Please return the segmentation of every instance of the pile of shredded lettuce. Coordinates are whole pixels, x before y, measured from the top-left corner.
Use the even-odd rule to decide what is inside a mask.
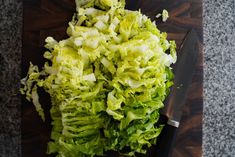
[[[107,151],[113,150],[133,157],[136,153],[145,153],[151,145],[155,144],[157,138],[161,131],[162,126],[156,126],[159,116],[159,109],[164,106],[163,101],[169,93],[169,88],[172,84],[173,76],[170,65],[176,62],[176,46],[174,41],[167,41],[167,33],[161,33],[153,22],[139,11],[132,11],[124,9],[125,5],[125,1],[111,0],[90,0],[83,6],[77,1],[77,13],[69,24],[67,31],[68,38],[60,41],[57,41],[51,37],[47,37],[45,47],[49,50],[45,52],[44,57],[48,59],[41,71],[37,66],[30,63],[28,74],[21,82],[23,85],[21,91],[29,101],[32,101],[41,118],[45,120],[44,113],[39,101],[38,88],[43,88],[51,97],[51,105],[50,113],[52,120],[52,124],[51,140],[48,145],[48,154],[57,153],[59,157],[92,157],[96,155],[101,156]]]

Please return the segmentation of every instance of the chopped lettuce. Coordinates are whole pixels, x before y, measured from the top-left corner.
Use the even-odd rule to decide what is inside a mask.
[[[162,15],[162,21],[165,22],[166,22],[169,17],[169,15],[168,11],[164,9],[162,12],[162,13],[157,14],[156,17],[157,18],[161,17]]]
[[[169,14],[167,10],[164,9],[162,13],[162,18],[164,22],[169,18]]]
[[[49,50],[45,52],[44,57],[48,60],[40,72],[38,67],[30,63],[28,74],[21,82],[23,86],[21,89],[21,93],[26,95],[26,98],[34,104],[36,109],[43,120],[45,120],[44,112],[39,102],[38,88],[42,88],[51,96],[51,106],[50,113],[52,120],[52,124],[51,140],[48,144],[48,153],[57,153],[59,157],[92,157],[96,155],[102,156],[105,151],[113,150],[133,157],[137,153],[145,153],[150,146],[156,143],[156,139],[162,130],[162,126],[156,126],[159,116],[159,109],[163,107],[163,101],[169,93],[169,89],[172,85],[173,76],[170,65],[176,62],[176,46],[174,41],[167,41],[167,33],[161,33],[153,22],[139,11],[132,11],[124,9],[125,4],[124,0],[94,0],[82,1],[76,0],[77,8],[78,12],[70,23],[67,30],[68,38],[57,42],[53,37],[47,37],[45,47]],[[123,151],[124,148],[129,151]]]

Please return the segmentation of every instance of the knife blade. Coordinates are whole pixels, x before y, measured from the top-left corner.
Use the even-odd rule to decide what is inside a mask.
[[[166,100],[165,105],[165,106],[161,112],[164,115],[168,118],[167,124],[168,124],[175,127],[179,127],[180,122],[182,114],[182,109],[186,99],[187,95],[187,91],[191,82],[195,69],[198,56],[199,52],[198,47],[198,38],[195,30],[191,30],[187,35],[181,47],[180,52],[181,55],[177,64],[176,65],[175,71],[174,84],[171,90],[170,94]]]
[[[198,43],[198,39],[196,31],[192,29],[186,36],[182,45],[180,49],[180,56],[176,64],[175,71],[174,84],[169,95],[164,104],[165,104],[164,108],[160,111],[162,116],[160,121],[165,125],[158,139],[157,147],[155,151],[151,153],[158,157],[168,157],[172,147],[177,129],[179,127],[182,114],[182,110],[187,96],[187,91],[191,82],[196,65],[197,60],[199,53]],[[151,156],[153,155],[148,155]]]

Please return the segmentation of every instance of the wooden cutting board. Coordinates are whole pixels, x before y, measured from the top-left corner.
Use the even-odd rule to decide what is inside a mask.
[[[163,9],[167,9],[170,14],[170,18],[164,23],[158,20],[157,24],[160,30],[168,32],[168,39],[176,40],[178,48],[181,44],[187,32],[192,28],[196,29],[200,41],[200,54],[197,66],[184,108],[181,124],[177,134],[176,140],[170,157],[202,157],[202,121],[203,99],[203,75],[202,28],[202,0],[127,0],[127,9],[138,10],[140,7],[142,12],[150,17],[154,20],[156,14],[161,12]],[[75,11],[75,7],[74,0],[23,0],[24,8],[23,42],[22,59],[22,77],[26,75],[29,63],[30,60],[35,64],[42,66],[44,61],[42,56],[45,50],[43,46],[45,38],[48,36],[52,36],[58,40],[66,37],[66,30],[67,24]],[[34,108],[32,104],[28,102],[22,96],[22,157],[46,157],[46,151],[47,143],[50,138],[50,129],[51,129],[49,116],[50,100],[48,95],[43,95],[42,104],[45,109],[47,119],[45,123],[43,123]]]

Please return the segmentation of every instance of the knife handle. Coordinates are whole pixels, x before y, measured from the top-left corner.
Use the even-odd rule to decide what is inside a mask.
[[[158,139],[157,140],[156,148],[154,148],[152,153],[151,153],[150,157],[169,157],[170,154],[173,146],[177,130],[177,128],[168,124],[166,124],[163,129]],[[155,156],[152,156],[153,155]]]

